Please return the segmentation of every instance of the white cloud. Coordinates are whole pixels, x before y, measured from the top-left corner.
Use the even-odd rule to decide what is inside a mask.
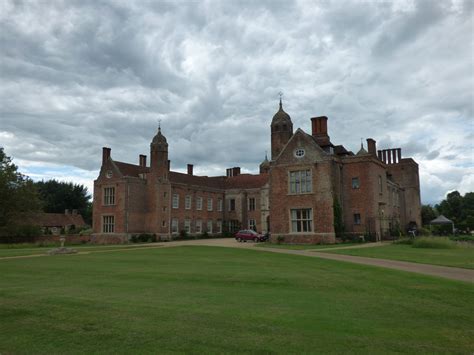
[[[285,110],[291,115],[295,126],[310,131],[310,116],[328,115],[331,140],[353,150],[358,150],[360,137],[377,139],[379,148],[402,147],[404,156],[412,156],[419,162],[423,202],[437,202],[450,190],[472,191],[474,84],[472,61],[473,9],[470,2],[407,1],[392,2],[257,2],[253,3],[208,1],[199,3],[90,1],[25,3],[2,1],[0,15],[0,143],[24,170],[53,164],[69,172],[48,171],[90,186],[100,164],[102,146],[111,146],[114,159],[136,163],[138,154],[147,153],[159,119],[168,139],[173,168],[184,170],[186,163],[195,163],[195,172],[209,175],[225,173],[225,168],[239,164],[244,171],[255,172],[270,144],[269,123],[277,107],[277,93],[283,89]]]

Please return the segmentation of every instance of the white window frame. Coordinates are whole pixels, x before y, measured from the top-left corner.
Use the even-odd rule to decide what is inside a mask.
[[[222,232],[222,220],[218,220],[217,223],[217,233],[221,234]]]
[[[256,229],[257,224],[256,226],[256,220],[254,219],[249,219],[248,224],[248,229],[256,231],[257,227]]]
[[[235,198],[231,198],[227,201],[229,201],[228,208],[228,210],[229,212],[237,210],[236,209],[236,202]],[[232,206],[231,200],[232,201],[234,201],[234,209],[231,208]]]
[[[172,202],[172,208],[174,209],[178,209],[179,207],[179,194],[177,193],[173,193]]]
[[[108,186],[103,188],[103,204],[104,206],[108,206],[115,205],[115,187],[112,187]]]
[[[312,176],[311,169],[306,169],[304,170],[297,170],[288,172],[289,189],[289,194],[303,194],[312,193]]]
[[[115,216],[113,215],[103,215],[102,218],[102,232],[107,234],[116,232],[115,231]]]
[[[248,211],[255,211],[256,209],[256,198],[254,197],[249,197],[248,200]],[[253,204],[250,202],[253,201]]]
[[[207,223],[207,233],[209,234],[213,234],[213,222],[212,220],[208,220]]]
[[[184,224],[184,231],[189,234],[191,233],[191,219],[185,219]]]
[[[218,200],[218,205],[217,207],[219,212],[221,212],[223,209],[223,200],[224,199],[220,198]]]
[[[352,189],[360,189],[360,181],[359,177],[353,177],[351,180],[351,185]]]
[[[202,210],[202,197],[197,197],[196,204],[196,209],[198,210]]]
[[[190,195],[186,195],[185,198],[185,208],[186,210],[190,210],[192,206],[192,196]]]
[[[202,233],[202,220],[196,220],[196,233]]]
[[[173,218],[171,224],[171,230],[172,234],[178,234],[179,232],[179,219],[175,218]]]
[[[208,211],[212,211],[213,209],[213,200],[210,196],[207,200],[207,209]]]
[[[290,209],[290,230],[294,233],[312,233],[314,228],[313,223],[313,212],[312,208],[296,208],[294,209]],[[299,217],[297,216],[299,212]]]

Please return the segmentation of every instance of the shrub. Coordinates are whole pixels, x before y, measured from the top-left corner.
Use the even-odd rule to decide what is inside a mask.
[[[412,246],[416,248],[423,248],[446,249],[452,249],[457,248],[457,244],[448,238],[442,237],[421,237],[415,239]]]
[[[133,235],[130,239],[130,241],[133,243],[139,243],[156,242],[157,240],[156,235],[154,234],[141,233],[143,234]]]
[[[79,235],[84,236],[82,235],[87,235],[87,236],[91,235],[93,231],[92,228],[86,228],[88,229],[84,229],[79,232]]]
[[[283,236],[278,236],[277,239],[277,244],[280,244],[284,242],[285,241],[285,237]]]
[[[474,242],[474,235],[458,235],[456,236],[451,236],[450,239],[454,241],[469,242]]]

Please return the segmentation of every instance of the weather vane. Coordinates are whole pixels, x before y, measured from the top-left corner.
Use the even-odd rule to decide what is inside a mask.
[[[281,90],[278,94],[279,94],[280,98],[281,101],[283,94],[283,93]]]
[[[161,119],[158,120],[159,125],[158,129],[159,128],[160,131],[161,129]]]

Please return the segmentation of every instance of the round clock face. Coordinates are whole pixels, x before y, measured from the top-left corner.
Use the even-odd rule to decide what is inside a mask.
[[[305,154],[305,150],[300,148],[298,149],[296,149],[294,153],[295,157],[300,158],[304,156]]]
[[[107,178],[111,178],[113,175],[112,171],[110,170],[109,169],[106,173],[106,176]]]

